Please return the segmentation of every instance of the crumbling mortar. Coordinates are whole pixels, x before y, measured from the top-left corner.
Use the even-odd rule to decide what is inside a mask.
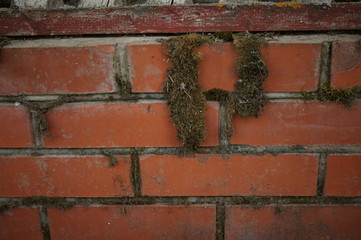
[[[58,197],[32,196],[33,197],[17,198],[11,199],[13,198],[0,199],[0,214],[17,207],[33,207],[56,208],[63,211],[71,208],[75,206],[80,206],[87,207],[91,206],[124,205],[156,205],[160,204],[171,205],[215,205],[221,215],[223,210],[222,208],[228,205],[239,205],[250,206],[256,209],[260,209],[266,206],[275,206],[279,208],[282,208],[287,205],[319,205],[323,206],[332,205],[361,205],[361,197],[342,197],[320,196],[236,196],[195,196],[173,197],[144,196],[126,197],[97,197],[99,198],[85,197],[74,198]],[[216,226],[222,227],[219,221]]]
[[[318,196],[322,196],[324,192],[325,179],[326,175],[327,157],[329,156],[325,153],[321,153],[319,156],[318,170],[317,187],[317,194]]]

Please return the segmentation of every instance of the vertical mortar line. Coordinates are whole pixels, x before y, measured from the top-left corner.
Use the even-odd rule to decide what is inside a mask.
[[[40,126],[40,124],[38,120],[39,113],[38,112],[33,110],[29,110],[30,114],[30,115],[32,126],[33,139],[35,144],[36,149],[37,148],[42,148],[43,146],[42,140],[42,136]]]
[[[123,43],[119,44],[120,43],[116,44],[116,53],[114,57],[114,63],[113,67],[116,74],[119,74],[121,78],[125,81],[130,83],[130,79],[129,75],[130,75],[129,71],[129,67],[127,53],[127,45]],[[120,91],[122,89],[119,82],[117,82],[115,83]]]
[[[227,105],[226,103],[219,103],[220,105],[220,145],[223,146],[229,145],[229,137],[227,136],[226,127],[228,126],[226,126],[228,118]]]
[[[321,153],[319,156],[318,172],[317,185],[317,194],[318,196],[322,196],[324,192],[324,187],[326,174],[326,170],[327,158],[328,155],[325,153]]]
[[[137,197],[142,195],[142,191],[141,193],[142,187],[142,183],[140,171],[140,167],[139,154],[137,150],[133,150],[131,154],[131,165],[130,169],[131,173],[131,182],[133,187],[134,195],[135,196]]]
[[[49,224],[48,219],[47,208],[43,206],[40,206],[39,211],[40,217],[41,231],[43,234],[43,239],[46,240],[51,240],[51,237]]]
[[[226,216],[225,205],[224,203],[218,203],[216,206],[216,240],[224,240],[225,228],[225,220]]]
[[[324,84],[325,86],[329,86],[330,84],[331,68],[332,48],[332,42],[322,42],[321,49],[321,55],[320,68],[319,87]]]

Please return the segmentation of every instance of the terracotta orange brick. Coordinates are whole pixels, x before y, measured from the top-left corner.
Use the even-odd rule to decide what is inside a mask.
[[[97,45],[86,47],[62,47],[40,48],[3,48],[0,54],[1,59],[0,68],[0,94],[19,94],[23,93],[30,94],[47,94],[70,93],[92,93],[111,92],[116,90],[114,83],[114,77],[113,60],[115,53],[115,45]]]
[[[169,109],[166,103],[160,102],[140,102],[138,103],[110,103],[68,104],[52,110],[48,113],[48,117],[50,125],[50,136],[44,138],[44,146],[49,147],[114,147],[118,146],[122,147],[171,146],[182,146],[176,139],[176,129],[171,120]],[[204,145],[218,145],[219,141],[219,104],[214,102],[209,102],[206,107],[206,132],[207,136]]]
[[[271,43],[262,49],[261,53],[265,63],[269,72],[269,76],[264,83],[265,91],[270,92],[291,92],[315,90],[317,87],[320,68],[321,45],[308,43],[307,44],[295,43]]]
[[[304,206],[285,206],[279,207],[271,206],[267,206],[257,210],[250,206],[230,206],[226,208],[225,237],[226,240],[249,239],[255,240],[272,239],[277,239],[281,240],[294,239],[314,240],[323,239],[345,239],[356,240],[360,239],[361,234],[361,230],[359,222],[361,218],[361,205],[347,206],[339,206],[335,205],[327,206]]]
[[[215,239],[215,208],[212,206],[171,206],[157,205],[155,206],[121,206],[77,207],[64,211],[56,209],[48,209],[48,215],[52,240],[85,239],[92,240],[101,239],[187,239],[202,240]]]
[[[37,240],[43,240],[43,235],[41,232],[41,228],[39,210],[32,208],[24,208],[20,207],[16,208],[0,213],[0,239],[7,240],[23,240],[24,238],[28,239]]]
[[[318,81],[319,65],[320,54],[321,48],[320,44],[288,44],[284,43],[280,44],[270,43],[268,46],[262,49],[262,54],[269,71],[269,76],[265,82],[265,89],[269,92],[276,92],[303,91],[316,89]],[[166,56],[166,48],[159,44],[154,44],[150,45],[130,45],[128,48],[128,55],[131,67],[131,79],[134,92],[162,92],[162,85],[165,80],[167,75],[166,71],[170,66]],[[219,44],[205,45],[196,50],[202,53],[204,57],[199,66],[199,78],[201,85],[204,90],[208,90],[212,88],[219,88],[232,91],[235,90],[234,85],[238,79],[236,71],[236,67],[237,55],[231,43]]]
[[[166,48],[159,44],[152,44],[148,45],[131,45],[127,47],[127,53],[130,65],[130,70],[132,86],[132,92],[162,92],[162,84],[164,83],[167,76],[167,70],[170,66],[165,55],[167,50]]]
[[[57,157],[53,156],[43,156],[39,157],[0,157],[0,192],[0,196],[5,197],[21,197],[37,195],[46,196],[79,197],[102,197],[129,196],[133,195],[133,191],[130,179],[130,161],[129,157],[117,157],[118,164],[114,166],[110,166],[110,161],[107,157],[93,156],[61,156]]]
[[[350,87],[358,85],[361,85],[361,47],[355,42],[334,42],[332,46],[331,79],[331,86],[334,88]]]
[[[351,145],[356,145],[361,144],[361,124],[361,101],[355,101],[349,109],[340,104],[332,103],[308,102],[309,103],[297,102],[276,102],[266,105],[265,109],[258,118],[248,117],[242,118],[235,116],[233,120],[234,128],[234,135],[231,139],[231,143],[238,144],[261,145],[326,145],[330,144]]]
[[[317,161],[316,157],[307,155],[299,156],[294,155],[262,156],[226,155],[197,155],[194,157],[179,157],[172,155],[152,155],[148,156],[141,156],[140,161],[142,181],[142,192],[144,195],[167,196],[195,196],[238,195],[284,195],[289,196],[293,195],[304,196],[316,194],[317,176]]]
[[[333,155],[328,157],[327,162],[324,195],[340,196],[361,196],[361,155]]]
[[[33,145],[32,132],[30,120],[30,115],[26,108],[21,106],[17,107],[13,105],[0,105],[0,147],[10,148],[19,147],[32,147]]]

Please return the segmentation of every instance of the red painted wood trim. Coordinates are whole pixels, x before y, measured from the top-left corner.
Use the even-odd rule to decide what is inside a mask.
[[[102,34],[156,33],[214,32],[219,31],[308,31],[331,30],[361,30],[361,3],[335,4],[330,8],[326,6],[300,5],[299,8],[273,6],[241,6],[234,8],[211,6],[152,6],[97,9],[42,10],[4,10],[0,11],[0,35],[13,36],[67,35]]]

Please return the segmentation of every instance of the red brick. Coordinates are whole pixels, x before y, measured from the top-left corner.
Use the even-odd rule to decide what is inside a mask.
[[[335,88],[349,87],[359,85],[361,85],[361,50],[360,45],[355,42],[335,42],[332,46],[332,60],[331,73],[332,71],[331,78],[331,86]]]
[[[265,82],[265,89],[269,92],[280,92],[313,90],[317,87],[319,68],[320,53],[321,49],[320,44],[278,44],[270,43],[268,46],[262,49],[262,54],[269,71],[269,76]],[[131,64],[131,79],[134,92],[162,92],[162,85],[166,78],[166,71],[170,66],[165,55],[167,50],[160,44],[155,44],[151,45],[132,45],[128,47],[128,56]],[[232,44],[215,44],[202,46],[197,50],[203,53],[204,58],[199,65],[199,77],[202,87],[206,90],[213,88],[220,88],[232,91],[237,80],[236,67],[237,55]]]
[[[192,239],[196,240],[207,239],[215,239],[215,208],[211,206],[168,206],[159,205],[155,206],[122,206],[90,207],[86,208],[82,207],[75,207],[69,210],[65,211],[50,208],[48,213],[51,233],[53,240],[82,239],[150,239]]]
[[[262,49],[262,56],[269,72],[269,76],[264,83],[265,91],[270,92],[291,92],[315,90],[317,88],[320,66],[321,44],[281,43],[271,43]]]
[[[282,155],[274,156],[269,155],[265,156],[223,155],[197,155],[194,157],[179,157],[171,155],[151,155],[149,156],[141,156],[140,161],[142,181],[142,193],[145,195],[168,196],[205,196],[228,195],[297,195],[301,196],[314,195],[316,192],[317,176],[317,159],[313,156]]]
[[[37,240],[42,240],[43,236],[41,232],[40,217],[38,209],[26,208],[15,208],[4,212],[0,214],[0,239],[7,240],[21,240],[26,239]]]
[[[335,155],[333,156],[329,156],[327,162],[325,185],[324,191],[325,195],[340,196],[361,196],[361,155]]]
[[[276,102],[266,105],[265,109],[258,118],[249,117],[241,118],[237,115],[233,120],[235,134],[231,139],[231,143],[238,144],[261,145],[321,145],[326,144],[354,145],[361,144],[361,123],[361,101],[355,101],[350,109],[346,108],[342,105],[334,103],[329,103],[311,102],[307,103],[299,102]]]
[[[114,78],[113,60],[115,53],[115,45],[97,45],[86,47],[62,47],[40,48],[3,48],[0,54],[1,61],[0,66],[0,94],[19,94],[23,93],[30,94],[47,94],[70,93],[89,93],[110,92],[116,90],[113,82]]]
[[[0,105],[0,147],[6,147],[10,148],[19,147],[33,147],[33,142],[32,133],[30,119],[30,115],[26,108],[22,107],[16,107],[12,105]]]
[[[45,147],[103,147],[101,146],[114,147],[119,146],[123,147],[170,146],[178,146],[182,145],[176,140],[176,127],[172,124],[168,106],[162,102],[140,103],[108,103],[70,104],[51,110],[48,115],[52,136],[43,138]],[[206,113],[207,121],[206,131],[207,137],[206,141],[203,145],[217,145],[219,141],[219,107],[218,103],[212,102],[207,104],[207,109]]]
[[[159,44],[151,44],[149,45],[131,45],[127,47],[127,53],[129,60],[130,64],[130,68],[132,87],[132,92],[162,92],[162,85],[165,80],[167,76],[167,70],[170,66],[165,55],[167,50]]]
[[[0,157],[0,164],[0,196],[5,197],[23,197],[36,195],[47,196],[78,197],[101,197],[130,196],[134,194],[130,182],[130,161],[129,157],[117,157],[119,163],[115,166],[109,166],[110,162],[108,158],[96,156],[63,156],[59,157],[51,156],[46,156],[42,157]]]
[[[361,235],[360,221],[361,219],[361,205],[353,206],[282,206],[283,211],[280,212],[275,206],[268,206],[257,210],[249,206],[230,206],[226,208],[225,240],[250,239],[254,240],[273,239],[285,240],[288,239],[310,240],[327,239],[342,239],[359,240]]]

